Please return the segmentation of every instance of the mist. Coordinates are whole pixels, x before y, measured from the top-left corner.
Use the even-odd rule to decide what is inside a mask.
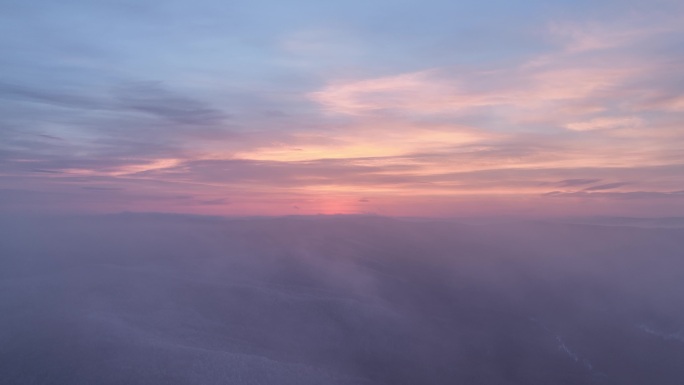
[[[492,221],[395,219],[376,216],[310,216],[235,218],[158,214],[114,214],[110,215],[50,216],[7,215],[0,219],[0,377],[5,384],[559,384],[680,384],[684,374],[684,227],[677,219],[508,220]]]

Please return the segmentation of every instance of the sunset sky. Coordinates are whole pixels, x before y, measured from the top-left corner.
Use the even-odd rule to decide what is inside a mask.
[[[0,212],[170,212],[221,215],[361,214],[443,217],[509,215],[684,216],[684,4],[681,0],[549,1],[268,1],[172,0],[166,1],[0,0]]]

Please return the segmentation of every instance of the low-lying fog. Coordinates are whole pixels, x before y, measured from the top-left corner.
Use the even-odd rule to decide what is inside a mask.
[[[681,385],[684,380],[684,229],[673,226],[626,226],[615,220],[606,223],[515,222],[480,224],[403,220],[374,217],[311,217],[232,219],[163,215],[122,214],[109,216],[0,218],[0,380],[1,384],[161,384],[318,384],[469,384],[634,384]]]

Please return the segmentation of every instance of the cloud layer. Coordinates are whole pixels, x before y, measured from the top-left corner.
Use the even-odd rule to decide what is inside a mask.
[[[284,11],[272,3],[257,14],[254,4],[231,5],[205,0],[190,8],[182,2],[163,5],[90,5],[76,1],[58,9],[46,2],[43,7],[4,6],[2,43],[16,53],[0,64],[0,185],[3,210],[150,210],[234,214],[345,213],[373,212],[391,215],[451,215],[483,213],[552,214],[589,213],[639,215],[684,214],[680,191],[684,190],[682,74],[682,7],[666,0],[657,8],[636,0],[626,5],[603,0],[572,11],[562,2],[549,7],[530,3],[510,10],[510,17],[499,23],[485,7],[471,2],[364,6],[364,12],[357,12],[359,4],[302,5],[305,12]]]

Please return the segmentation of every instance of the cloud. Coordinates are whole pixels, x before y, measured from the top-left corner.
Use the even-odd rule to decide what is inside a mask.
[[[562,187],[582,186],[583,185],[595,183],[600,181],[600,179],[566,179],[568,180],[564,180],[557,183],[557,186]]]
[[[599,377],[610,383],[677,383],[681,375],[680,361],[671,358],[680,353],[682,308],[684,285],[681,279],[684,236],[682,229],[639,228],[639,224],[601,222],[597,225],[517,221],[492,223],[392,219],[375,216],[335,216],[268,218],[236,218],[127,213],[116,215],[0,216],[0,242],[3,252],[1,309],[21,307],[0,317],[0,330],[11,336],[2,343],[3,354],[14,358],[2,371],[7,378],[30,378],[37,382],[79,383],[86,376],[89,383],[125,382],[151,384],[192,383],[273,383],[301,385],[507,383],[513,374],[518,383],[591,383]],[[616,343],[640,347],[611,356]],[[57,354],[44,354],[56,345],[74,346]],[[137,369],[121,373],[121,367]],[[624,370],[635,364],[639,370]]]
[[[58,174],[62,173],[65,171],[54,170],[36,169],[32,169],[29,171],[39,173]]]
[[[607,190],[614,189],[630,184],[628,183],[623,183],[619,182],[617,183],[611,183],[588,187],[583,190],[586,191],[594,191]]]
[[[421,71],[421,72],[409,73],[386,77],[352,81],[339,81],[328,85],[322,90],[308,94],[312,99],[326,108],[330,112],[354,115],[386,110],[429,113],[457,109],[459,103],[453,98],[445,98],[446,95],[455,91],[451,85],[434,81],[434,74],[429,71]]]
[[[570,55],[575,54],[603,52],[613,50],[617,48],[624,48],[647,44],[650,40],[660,38],[677,32],[679,27],[661,19],[659,24],[646,23],[644,19],[640,20],[635,20],[631,18],[612,20],[608,22],[599,22],[587,20],[583,22],[571,21],[557,21],[549,23],[548,30],[552,38],[561,44],[563,54]]]
[[[227,199],[225,198],[216,198],[218,199],[203,200],[199,200],[197,203],[201,205],[227,205],[232,203]]]
[[[39,136],[48,139],[53,140],[62,141],[64,140],[63,138],[51,135],[43,134],[36,134]]]
[[[95,186],[84,186],[80,188],[91,191],[105,191],[103,192],[112,191],[120,191],[124,189],[120,187],[115,187]]]
[[[107,203],[108,196],[83,187],[104,185],[120,188],[137,208],[136,193],[187,196],[182,209],[219,210],[225,191],[230,191],[231,210],[273,201],[289,210],[295,200],[304,212],[313,206],[354,210],[365,199],[400,206],[397,200],[415,196],[416,207],[427,207],[429,199],[508,199],[535,203],[546,190],[623,191],[607,181],[627,180],[647,191],[678,191],[682,189],[681,150],[684,146],[681,125],[681,13],[630,1],[629,5],[595,4],[573,16],[571,12],[545,13],[537,5],[498,4],[512,12],[501,20],[484,11],[463,23],[453,23],[453,14],[470,14],[470,5],[440,3],[437,8],[414,4],[388,10],[385,4],[369,5],[361,18],[355,4],[326,4],[308,8],[293,18],[283,16],[289,7],[270,7],[265,13],[249,8],[200,4],[196,7],[143,6],[144,11],[99,5],[87,10],[78,5],[15,8],[16,14],[0,15],[12,32],[0,36],[16,55],[1,64],[5,80],[0,83],[0,187],[26,186],[34,191],[57,191]],[[37,43],[32,25],[54,33]],[[159,34],[148,34],[154,22],[163,22]],[[235,21],[227,24],[219,10],[230,12]],[[550,8],[567,10],[560,2]],[[16,23],[30,17],[33,23]]]
[[[567,198],[587,198],[613,200],[650,200],[654,199],[658,200],[663,199],[671,199],[680,200],[684,199],[684,191],[640,191],[618,192],[591,192],[587,191],[571,192],[565,192],[555,191],[544,194],[545,196]]]
[[[194,125],[214,125],[221,122],[229,116],[224,113],[197,100],[171,92],[163,87],[158,83],[149,82],[129,85],[120,88],[116,93],[117,99],[121,107],[145,113],[165,119],[175,123]]]
[[[321,105],[326,111],[339,114],[360,115],[376,113],[392,113],[400,115],[449,114],[464,114],[487,108],[497,108],[498,114],[511,114],[508,108],[517,108],[537,114],[549,114],[548,109],[560,103],[605,103],[607,98],[627,82],[650,71],[652,64],[636,63],[615,63],[599,65],[569,62],[547,63],[542,65],[523,63],[516,67],[485,71],[479,70],[461,71],[449,68],[439,68],[423,71],[399,74],[395,76],[347,81],[332,81],[321,90],[309,94],[310,98]],[[607,123],[600,121],[594,124]]]
[[[644,123],[642,119],[637,117],[604,117],[602,118],[596,118],[586,121],[569,123],[565,125],[569,130],[578,131],[588,131],[612,129],[627,128],[634,128],[642,126]]]
[[[111,108],[107,101],[90,95],[79,95],[67,92],[61,92],[52,88],[39,88],[21,85],[0,82],[0,98],[8,100],[47,104],[48,105],[69,108],[93,110],[98,110]],[[54,138],[54,136],[42,134],[46,137],[50,137]]]

